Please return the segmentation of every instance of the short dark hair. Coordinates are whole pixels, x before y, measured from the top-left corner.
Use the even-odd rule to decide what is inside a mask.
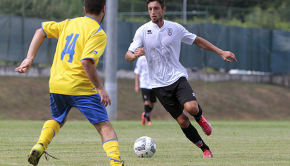
[[[86,12],[92,14],[99,15],[106,4],[106,0],[84,0],[84,4],[85,6]]]
[[[161,6],[163,9],[165,5],[165,0],[147,0],[147,5],[151,2],[157,1]]]

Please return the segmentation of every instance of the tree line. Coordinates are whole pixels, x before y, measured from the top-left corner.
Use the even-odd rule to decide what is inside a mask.
[[[190,12],[195,11],[205,14],[193,15],[188,18],[188,23],[202,23],[207,22],[226,25],[248,27],[290,30],[290,0],[187,0],[187,10]],[[41,18],[48,19],[57,19],[59,20],[67,18],[71,18],[83,15],[83,9],[79,6],[83,6],[83,0],[8,0],[0,0],[0,15],[10,15]],[[143,22],[148,20],[148,17],[141,17],[137,15],[134,16],[134,12],[146,12],[146,0],[118,0],[118,10],[120,14],[133,12],[131,16],[122,17],[122,20],[127,21],[132,21]],[[183,0],[166,0],[167,11],[182,11]],[[172,17],[173,20],[182,23],[181,17]]]

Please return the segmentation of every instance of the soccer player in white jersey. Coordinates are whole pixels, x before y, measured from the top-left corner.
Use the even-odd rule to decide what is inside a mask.
[[[133,40],[125,56],[126,60],[132,61],[140,56],[145,54],[148,63],[150,83],[155,94],[164,107],[178,123],[187,138],[203,151],[203,158],[212,158],[212,153],[188,118],[183,112],[183,108],[191,115],[192,115],[203,130],[206,135],[210,135],[212,131],[210,124],[204,117],[200,105],[197,103],[195,95],[187,80],[188,75],[185,69],[179,61],[181,45],[181,43],[192,45],[194,44],[202,48],[216,53],[221,56],[222,59],[228,62],[232,60],[237,61],[235,55],[229,51],[224,51],[218,48],[206,40],[189,32],[181,25],[177,23],[165,20],[163,16],[166,9],[164,0],[147,0],[148,13],[150,14],[151,21],[141,26],[136,32]],[[141,47],[144,47],[145,52],[142,51]]]
[[[144,126],[147,119],[147,125],[150,126],[152,125],[150,114],[154,106],[154,104],[156,101],[156,97],[150,85],[148,70],[148,65],[145,56],[142,56],[138,58],[134,71],[135,75],[135,91],[139,93],[139,89],[141,89],[142,96],[144,103],[144,111],[141,115],[141,124]]]

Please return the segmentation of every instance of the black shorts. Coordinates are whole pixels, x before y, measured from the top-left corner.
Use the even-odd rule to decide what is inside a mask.
[[[142,95],[143,101],[149,100],[151,103],[155,103],[156,101],[156,97],[153,90],[151,89],[149,89],[141,88]]]
[[[194,94],[192,89],[187,80],[185,77],[180,77],[179,80],[169,86],[157,88],[153,88],[154,92],[156,96],[160,102],[164,107],[171,115],[174,119],[175,119],[183,113],[184,105],[185,102],[196,100],[195,94]]]

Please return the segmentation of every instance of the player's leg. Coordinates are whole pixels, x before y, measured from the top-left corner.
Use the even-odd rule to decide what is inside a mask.
[[[184,104],[184,108],[188,113],[194,117],[196,121],[201,127],[206,135],[210,135],[212,132],[212,128],[210,124],[205,118],[202,114],[202,110],[199,104],[195,101],[189,101],[185,103]]]
[[[151,90],[143,88],[141,88],[142,97],[144,102],[144,111],[141,115],[141,124],[144,125],[145,125],[146,119],[147,121],[147,122],[150,126],[152,123],[150,117],[150,112],[151,112],[153,108],[152,104],[150,100],[150,92]]]
[[[57,121],[53,120],[49,120],[44,123],[44,124],[39,138],[37,142],[32,148],[29,155],[28,160],[29,163],[33,165],[37,165],[39,161],[39,160],[45,151],[48,145],[52,140],[55,135],[57,134],[60,129],[60,125]]]
[[[180,80],[178,80],[178,81],[171,85],[166,87],[160,88],[156,88],[155,87],[154,92],[156,96],[164,107],[171,115],[177,122],[180,126],[186,137],[197,146],[204,152],[204,157],[213,157],[211,156],[206,156],[205,153],[210,152],[209,148],[208,147],[204,142],[200,136],[197,130],[193,127],[188,118],[183,112],[183,106],[179,101],[176,94],[176,89],[178,86],[180,82]]]
[[[145,100],[144,103],[144,117],[146,118],[147,122],[147,124],[152,125],[151,119],[150,115],[153,108],[152,107],[152,102],[151,104],[150,100]]]
[[[106,153],[108,158],[109,158],[111,166],[122,166],[122,162],[120,158],[119,146],[117,136],[112,126],[109,121],[106,121],[102,122],[94,124],[95,127],[101,136],[103,144],[103,148]]]
[[[202,114],[202,110],[198,103],[197,103],[195,95],[193,92],[193,91],[187,80],[183,77],[179,80],[179,83],[177,87],[176,95],[178,99],[180,104],[182,104],[184,108],[188,113],[194,117],[197,122],[201,127],[206,135],[210,135],[212,131],[212,129],[210,123],[206,120]]]
[[[196,129],[191,123],[189,119],[183,112],[183,108],[181,104],[177,101],[176,101],[174,105],[179,105],[179,106],[173,109],[168,108],[169,112],[171,115],[177,122],[181,128],[181,129],[187,138],[194,144],[203,151],[204,155],[202,156],[205,158],[211,158],[212,156],[211,152],[209,148],[203,140]]]
[[[38,140],[36,144],[33,146],[31,150],[28,158],[28,162],[33,165],[37,165],[39,161],[39,160],[47,148],[49,144],[52,140],[54,136],[58,133],[60,129],[63,125],[65,121],[65,119],[71,107],[67,105],[67,96],[65,96],[57,94],[50,94],[50,102],[51,102],[50,106],[53,119],[46,121],[43,126]]]
[[[212,156],[212,154],[209,148],[205,143],[194,126],[191,124],[187,116],[183,113],[181,113],[176,119],[177,122],[180,126],[183,132],[188,139],[203,151],[204,155],[204,158],[211,158]]]
[[[62,125],[60,123],[53,119],[46,121],[43,126],[42,129],[40,136],[37,142],[37,144],[41,144],[44,148],[44,150],[47,149],[47,148],[49,144],[52,140],[54,136],[58,133]]]
[[[156,101],[156,97],[153,90],[151,88],[148,93],[149,95],[149,100],[148,104],[150,108],[149,110],[148,108],[147,119],[147,125],[150,126],[152,125],[151,118],[151,113],[154,107]]]
[[[74,106],[78,108],[86,117],[90,122],[92,124],[93,124],[101,136],[103,144],[103,148],[106,153],[111,165],[112,166],[120,166],[124,165],[120,158],[119,146],[116,134],[110,122],[108,117],[106,108],[100,103],[101,99],[99,95],[97,94],[95,95],[75,96],[74,99],[75,102]]]
[[[147,97],[145,93],[145,89],[141,88],[141,93],[144,104],[144,110],[141,114],[141,124],[144,125],[145,125],[146,121],[145,113],[146,111],[146,105],[145,101],[147,100]]]

